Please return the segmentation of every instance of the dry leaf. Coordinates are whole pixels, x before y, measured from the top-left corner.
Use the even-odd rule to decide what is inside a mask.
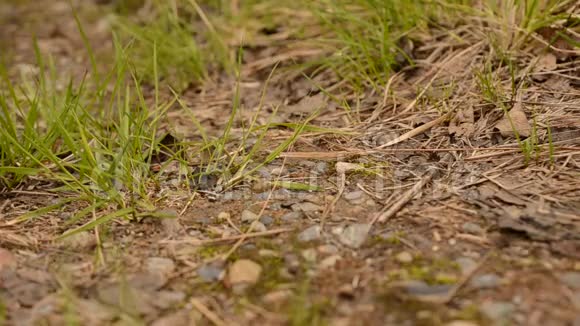
[[[519,136],[524,137],[528,137],[531,131],[531,127],[525,114],[522,108],[521,103],[517,102],[509,112],[509,117],[506,113],[503,118],[496,124],[495,128],[499,130],[502,136],[507,137],[515,137],[515,130]]]
[[[469,138],[473,134],[475,129],[474,122],[474,116],[473,107],[469,107],[460,111],[455,115],[454,119],[450,122],[448,130],[450,134],[454,134],[458,137],[464,136]]]

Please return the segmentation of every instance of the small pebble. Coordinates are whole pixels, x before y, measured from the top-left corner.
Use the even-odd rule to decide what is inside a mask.
[[[153,273],[159,273],[164,275],[168,275],[172,273],[176,268],[175,263],[172,259],[163,257],[151,257],[146,259],[146,268],[148,272]]]
[[[479,225],[475,223],[467,222],[462,225],[462,230],[465,232],[475,235],[480,235],[484,233],[484,229]]]
[[[281,219],[284,222],[294,222],[294,221],[302,219],[303,215],[303,213],[298,211],[293,211],[288,213],[287,213],[282,216]]]
[[[242,222],[251,222],[256,220],[260,217],[258,215],[249,210],[244,210],[241,215],[241,218]]]
[[[413,261],[413,257],[412,254],[406,251],[403,251],[396,255],[396,259],[398,262],[406,264],[406,263],[410,263]]]
[[[338,249],[337,247],[333,245],[328,244],[326,245],[322,245],[317,248],[318,252],[323,255],[329,255],[338,253]]]
[[[296,272],[299,270],[300,266],[300,261],[298,257],[294,254],[286,254],[284,257],[284,262],[286,266],[290,272]]]
[[[263,302],[269,304],[278,304],[287,301],[293,294],[293,292],[289,290],[278,290],[265,294],[262,298]]]
[[[223,279],[224,274],[225,274],[223,266],[220,265],[222,264],[207,264],[200,266],[197,270],[197,275],[205,282],[215,282],[220,280]]]
[[[356,249],[362,246],[368,236],[371,226],[370,224],[360,223],[356,223],[358,224],[353,224],[346,227],[339,237],[340,242],[347,246],[351,247]]]
[[[195,223],[204,226],[202,225],[207,225],[211,223],[211,222],[210,218],[206,217],[203,217],[195,219]]]
[[[223,211],[219,213],[217,217],[218,220],[221,221],[227,220],[231,218],[231,215],[227,212],[223,212]]]
[[[460,257],[455,260],[455,262],[459,267],[463,275],[467,275],[468,274],[477,266],[477,264],[473,259],[466,257]]]
[[[266,227],[271,225],[274,223],[274,219],[271,216],[267,215],[263,215],[259,220],[262,224],[266,226]]]
[[[275,176],[282,175],[284,173],[284,169],[281,167],[275,167],[271,169],[271,174]]]
[[[257,193],[264,192],[270,189],[271,185],[270,187],[269,183],[264,180],[256,180],[252,185],[252,190]]]
[[[344,194],[344,198],[349,201],[354,201],[358,200],[362,198],[364,194],[362,191],[355,191],[351,192]]]
[[[235,262],[229,267],[228,271],[227,280],[230,285],[245,284],[252,285],[257,283],[260,277],[262,271],[262,267],[258,264],[250,260],[246,259],[240,259]]]
[[[273,250],[265,249],[261,249],[258,251],[258,255],[262,257],[280,257],[279,253]]]
[[[332,255],[324,259],[320,262],[319,267],[322,269],[326,269],[333,268],[337,263],[337,262],[341,260],[343,258],[339,255]]]
[[[509,319],[515,310],[515,305],[511,303],[507,302],[484,302],[480,307],[480,312],[486,317],[496,322],[503,320]]]
[[[313,212],[319,212],[323,210],[322,207],[313,203],[307,202],[302,202],[304,203],[300,203],[292,205],[292,210],[296,211],[300,211],[308,213]]]
[[[298,236],[298,240],[301,242],[307,242],[316,240],[320,239],[321,235],[321,228],[319,225],[315,225],[308,228],[301,232]]]
[[[422,281],[412,280],[407,281],[403,281],[399,286],[405,290],[407,294],[414,296],[420,297],[431,296],[445,296],[452,289],[453,285],[448,284],[440,285],[430,285]]]
[[[301,252],[302,257],[308,262],[313,263],[317,260],[317,253],[315,249],[309,248],[310,249],[306,249]]]
[[[267,231],[267,227],[262,223],[261,222],[256,220],[252,224],[252,228],[253,232],[262,232]]]
[[[340,236],[344,231],[345,227],[343,226],[336,226],[331,229],[331,233],[335,235]]]
[[[320,174],[323,174],[327,172],[328,168],[328,163],[326,162],[319,162],[315,164],[314,171]]]
[[[470,285],[478,289],[489,289],[494,288],[500,285],[501,283],[501,279],[498,275],[494,274],[486,274],[479,276],[475,277],[470,281]]]

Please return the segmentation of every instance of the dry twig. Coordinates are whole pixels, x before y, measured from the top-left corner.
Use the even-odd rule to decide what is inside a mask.
[[[385,210],[379,214],[371,221],[371,225],[378,221],[382,223],[389,219],[402,209],[402,207],[408,203],[433,177],[437,171],[434,169],[430,169],[416,184],[398,199],[395,203]]]

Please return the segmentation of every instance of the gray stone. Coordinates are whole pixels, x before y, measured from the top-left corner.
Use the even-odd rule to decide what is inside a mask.
[[[152,303],[154,306],[160,309],[165,310],[178,305],[186,299],[186,293],[179,291],[159,291],[155,293],[155,299]]]
[[[341,243],[352,248],[360,248],[367,238],[371,228],[371,224],[360,223],[356,223],[358,224],[353,224],[346,227],[340,235],[339,239]]]
[[[150,315],[155,313],[156,309],[153,304],[155,298],[146,291],[129,287],[118,283],[114,283],[107,286],[97,288],[97,294],[100,301],[111,306],[122,306],[124,310],[136,315]]]
[[[9,289],[9,293],[15,298],[23,305],[28,306],[32,306],[43,298],[48,295],[52,288],[44,284],[37,284],[30,282],[25,282],[17,285]]]
[[[256,249],[258,247],[253,243],[246,243],[241,246],[241,248],[244,250],[251,251]]]
[[[280,202],[274,202],[269,205],[269,209],[274,210],[272,211],[277,211],[282,209],[282,206]]]
[[[321,228],[319,225],[315,225],[308,228],[301,232],[298,236],[298,240],[301,242],[307,242],[316,240],[320,239],[321,235]]]
[[[486,317],[494,321],[504,320],[509,319],[515,310],[515,305],[509,302],[486,302],[480,306],[480,312]]]
[[[295,272],[293,271],[298,271],[299,268],[301,264],[299,258],[294,254],[288,254],[284,255],[284,263],[288,269],[289,270]]]
[[[175,269],[175,264],[173,260],[169,258],[161,257],[151,257],[146,259],[146,268],[148,272],[153,273],[159,273],[165,275],[171,274]]]
[[[494,288],[500,285],[501,283],[501,279],[498,275],[494,274],[486,274],[479,276],[475,277],[470,281],[470,285],[475,288],[480,289],[489,289]]]
[[[473,259],[466,257],[460,257],[455,260],[455,262],[459,267],[463,275],[466,275],[470,273],[475,267],[476,269],[477,263]]]
[[[206,264],[201,266],[197,270],[197,275],[205,282],[215,282],[221,280],[225,275],[225,270],[221,264]]]
[[[94,300],[89,300],[78,298],[76,298],[75,301],[76,310],[79,314],[85,325],[102,325],[111,324],[110,322],[115,318],[116,314],[114,309]]]
[[[274,219],[271,216],[267,215],[263,215],[259,220],[263,225],[267,227],[273,224],[274,223]]]
[[[429,285],[422,281],[411,280],[402,282],[399,286],[403,288],[407,294],[414,296],[420,297],[437,296],[444,296],[452,289],[453,285],[448,284],[442,285]]]
[[[568,286],[574,289],[580,289],[580,272],[568,272],[558,275],[559,280],[567,286]]]
[[[251,222],[257,220],[258,220],[259,216],[251,211],[249,210],[244,210],[241,215],[241,218],[242,222]]]
[[[344,194],[343,198],[344,197],[347,200],[352,202],[353,201],[357,201],[361,200],[364,196],[365,195],[364,192],[359,190],[360,191],[355,191]]]
[[[253,261],[246,259],[241,259],[236,261],[230,266],[228,270],[227,277],[228,284],[233,285],[243,284],[252,285],[257,283],[259,279],[262,272],[262,267],[257,263]]]
[[[327,245],[322,245],[317,248],[318,252],[323,255],[327,255],[336,254],[338,253],[338,249],[336,246],[329,244],[325,244]]]
[[[467,222],[462,225],[462,230],[465,232],[476,235],[480,235],[484,233],[484,229],[479,225],[475,223]]]
[[[328,170],[328,163],[326,162],[318,162],[314,167],[314,171],[319,174],[323,174],[327,172]]]
[[[296,211],[300,211],[308,213],[311,212],[318,212],[323,210],[324,209],[320,206],[310,202],[302,202],[304,203],[299,203],[292,205],[292,210]]]
[[[303,218],[303,213],[299,211],[295,211],[284,214],[281,218],[281,220],[285,222],[293,222],[297,220],[299,220]]]
[[[207,217],[202,217],[194,220],[195,223],[203,226],[211,224],[211,219]]]
[[[312,161],[306,160],[301,160],[303,161],[299,161],[298,164],[303,165],[301,166],[311,167],[315,166],[316,163]]]
[[[257,172],[262,178],[267,179],[271,179],[271,175],[267,168],[263,167],[262,167],[258,169]]]
[[[271,174],[275,175],[276,176],[284,174],[284,168],[280,166],[276,166],[271,169]]]
[[[169,275],[156,272],[153,273],[149,272],[145,272],[143,273],[139,273],[134,275],[130,277],[128,282],[130,286],[136,289],[141,289],[151,291],[159,289],[163,287],[167,283],[169,279]]]
[[[254,221],[252,224],[252,228],[253,232],[262,232],[267,231],[267,229],[265,225],[259,221]]]
[[[182,226],[177,218],[163,218],[165,219],[161,219],[161,224],[164,230],[167,235],[173,235],[177,234],[182,230]]]
[[[81,251],[93,248],[97,244],[95,236],[86,230],[85,232],[81,232],[70,236],[63,239],[60,243],[63,247],[75,250]]]

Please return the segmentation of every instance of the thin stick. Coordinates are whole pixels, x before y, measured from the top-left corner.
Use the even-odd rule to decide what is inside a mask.
[[[458,152],[481,151],[503,151],[514,152],[522,150],[518,147],[489,147],[491,148],[477,147],[472,148],[464,147],[462,148],[388,148],[377,150],[378,149],[370,150],[351,150],[339,151],[317,152],[285,152],[280,154],[280,157],[285,158],[295,158],[302,159],[306,158],[315,159],[335,159],[340,157],[377,154],[386,153],[420,152]],[[570,150],[579,151],[580,147],[555,147],[555,150]],[[466,158],[465,160],[472,160],[476,158],[475,156],[470,158]],[[492,154],[494,157],[496,154]]]
[[[389,219],[402,209],[402,207],[406,205],[433,177],[436,171],[435,169],[430,169],[415,185],[404,194],[390,207],[386,210],[379,214],[371,221],[371,225],[378,221],[378,222],[382,223]]]
[[[191,304],[205,317],[213,324],[217,326],[227,326],[226,322],[222,320],[219,316],[210,310],[202,303],[197,299],[193,297],[190,301]]]
[[[449,117],[450,113],[446,113],[440,117],[427,123],[416,128],[406,133],[387,143],[376,148],[378,149],[382,149],[396,144],[411,138],[422,133],[443,122]]]
[[[520,149],[515,149],[508,151],[504,151],[497,153],[493,153],[475,156],[469,157],[464,159],[464,161],[472,161],[485,159],[494,158],[500,156],[517,153],[518,152],[522,150]]]
[[[190,197],[188,201],[181,211],[180,210],[179,216],[182,216],[190,206],[195,198],[197,194],[197,192],[193,192],[193,193]]]
[[[228,213],[228,216],[226,218],[227,221],[230,226],[234,229],[240,234],[241,234],[245,233],[239,229],[233,222],[230,217]]]

